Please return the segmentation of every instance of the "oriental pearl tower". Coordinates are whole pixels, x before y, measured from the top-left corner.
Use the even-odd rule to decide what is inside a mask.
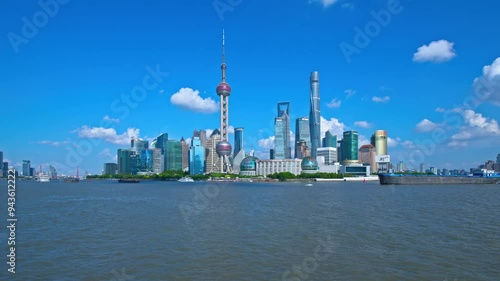
[[[223,29],[222,40],[222,62],[221,66],[222,74],[222,80],[216,88],[217,95],[220,97],[220,125],[221,141],[217,143],[216,148],[216,152],[219,156],[220,172],[227,173],[232,171],[231,166],[229,159],[232,149],[231,145],[228,141],[228,109],[229,111],[228,99],[231,92],[231,88],[226,81],[225,49],[224,48],[225,44],[224,39],[224,31]]]

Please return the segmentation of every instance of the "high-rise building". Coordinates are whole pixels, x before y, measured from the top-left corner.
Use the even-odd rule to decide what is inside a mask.
[[[204,164],[205,148],[202,146],[200,138],[198,137],[193,136],[191,140],[191,146],[189,152],[189,173],[193,175],[199,174],[203,174],[204,172]]]
[[[3,153],[4,152],[0,151],[0,164],[4,163],[3,162]],[[0,169],[0,177],[3,177],[4,176],[3,169]]]
[[[220,133],[218,129],[215,129],[207,140],[206,142],[205,153],[205,173],[213,173],[215,172],[220,173],[221,171],[221,165],[218,165],[219,161],[219,157],[216,153],[216,146],[220,141],[221,137]]]
[[[343,132],[342,149],[343,157],[343,163],[346,164],[359,163],[358,158],[358,132],[356,131],[345,131],[347,132]]]
[[[270,159],[275,159],[275,149],[270,149]]]
[[[130,163],[130,158],[133,152],[127,149],[118,149],[117,152],[117,166],[118,174],[131,174]]]
[[[118,167],[117,163],[105,163],[104,166],[104,175],[116,175],[117,173]]]
[[[142,172],[151,173],[153,170],[153,150],[151,149],[142,149],[140,155],[140,167],[138,167],[138,172]]]
[[[131,150],[132,150],[138,153],[143,150],[149,148],[149,144],[148,141],[132,137],[131,140]]]
[[[165,166],[166,166],[165,170],[170,171],[177,171],[182,170],[182,147],[180,141],[174,140],[168,140],[166,152],[167,155],[166,160]]]
[[[310,137],[309,118],[307,117],[296,118],[295,135],[295,158],[303,159],[301,158],[305,157],[304,155],[300,153],[302,148],[299,144],[299,142],[303,140],[305,142],[305,146],[309,149],[311,149],[311,139]]]
[[[497,164],[500,164],[500,152],[497,156],[496,161]]]
[[[201,144],[204,148],[205,146],[206,148],[207,138],[206,130],[201,130],[200,133],[199,137],[201,142]]]
[[[168,145],[168,135],[167,133],[163,133],[156,138],[156,140],[154,148],[158,148],[161,149],[161,153],[163,157],[163,171],[165,171],[166,170],[167,156],[166,150]]]
[[[225,42],[224,31],[223,29],[222,40],[222,62],[221,66],[222,74],[222,80],[216,88],[217,95],[220,97],[220,135],[221,137],[219,143],[216,144],[215,150],[219,158],[218,165],[221,172],[226,173],[231,172],[231,165],[229,159],[229,155],[231,154],[232,150],[231,144],[228,142],[229,106],[228,102],[229,100],[229,96],[231,93],[231,89],[230,85],[226,81],[226,74],[225,53]]]
[[[2,169],[4,177],[7,177],[8,175],[8,162],[3,162]]]
[[[420,163],[420,168],[419,172],[422,173],[426,172],[425,171],[424,167],[424,163]]]
[[[337,153],[338,161],[339,163],[343,163],[344,158],[342,146],[343,140],[338,140],[337,143]]]
[[[57,171],[56,168],[51,165],[49,165],[49,175],[51,179],[57,179],[58,177]]]
[[[240,127],[234,129],[234,151],[233,155],[236,156],[243,147],[243,136],[244,128]]]
[[[189,165],[189,144],[185,141],[183,137],[182,137],[180,141],[182,153],[182,170],[184,171],[188,171]]]
[[[22,175],[25,176],[30,176],[31,172],[30,167],[31,169],[31,164],[30,160],[23,160],[22,167]]]
[[[388,151],[387,150],[387,132],[384,130],[376,130],[372,136],[371,137],[371,143],[375,148],[376,155],[387,155]]]
[[[326,165],[334,165],[337,161],[337,148],[335,147],[322,147],[317,149],[317,157],[323,157],[324,161],[324,162],[320,164]]]
[[[326,131],[325,136],[322,140],[322,147],[331,147],[336,148],[337,146],[337,138],[336,134],[335,137],[330,131]]]
[[[316,159],[317,153],[317,148],[321,147],[321,130],[320,126],[321,122],[320,118],[320,101],[319,78],[319,74],[316,70],[310,74],[310,110],[309,121],[310,127],[311,149],[311,156]]]
[[[165,170],[164,165],[164,157],[163,157],[161,148],[152,148],[152,166],[153,164],[152,171],[153,173],[158,174],[164,171]]]
[[[358,152],[359,160],[360,163],[366,165],[370,165],[371,171],[373,173],[377,171],[375,160],[376,153],[375,148],[373,145],[369,144],[365,144],[360,147]]]
[[[36,173],[35,168],[31,167],[30,169],[29,176],[33,176],[32,177],[36,175]]]
[[[278,105],[278,114],[275,120],[275,137],[274,141],[275,145],[275,159],[291,159],[290,133],[290,102],[279,102]]]

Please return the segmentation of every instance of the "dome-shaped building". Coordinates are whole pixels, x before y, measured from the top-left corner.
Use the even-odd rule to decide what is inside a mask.
[[[240,175],[245,176],[255,176],[256,174],[257,164],[258,158],[253,156],[246,156],[242,161],[240,165]]]
[[[302,173],[317,173],[318,171],[318,163],[314,157],[310,156],[302,158],[301,167]]]

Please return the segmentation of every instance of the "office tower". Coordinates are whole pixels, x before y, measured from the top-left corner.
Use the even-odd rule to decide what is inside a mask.
[[[200,130],[199,134],[200,134],[199,136],[201,143],[202,146],[206,148],[207,138],[206,130]]]
[[[234,154],[232,155],[236,156],[239,153],[242,148],[243,150],[243,134],[244,128],[240,127],[234,129]]]
[[[370,165],[371,171],[372,173],[377,171],[375,160],[376,153],[375,148],[374,146],[370,144],[365,144],[367,145],[362,145],[359,149],[358,154],[359,158],[359,162],[360,162],[365,165]]]
[[[322,147],[332,147],[336,148],[337,146],[337,136],[332,135],[330,131],[326,131],[325,136],[322,140]]]
[[[422,173],[424,173],[425,172],[424,167],[424,163],[420,163],[420,168],[419,172]]]
[[[356,131],[347,131],[343,133],[342,147],[343,157],[343,163],[346,164],[359,163],[358,158],[358,132]]]
[[[192,175],[203,174],[204,172],[204,163],[205,149],[202,145],[200,138],[201,137],[197,137],[193,136],[191,140],[191,146],[189,152],[189,173]]]
[[[290,102],[279,102],[277,108],[278,115],[275,119],[274,127],[275,125],[274,153],[275,159],[291,159],[290,134]]]
[[[372,136],[371,137],[371,143],[375,148],[376,155],[387,155],[387,132],[384,130],[376,130]]]
[[[344,158],[342,146],[343,140],[338,140],[337,143],[338,147],[337,145],[337,158],[339,163],[343,163]]]
[[[3,162],[3,153],[4,152],[0,151],[0,164],[4,163]],[[0,169],[0,177],[4,176],[8,176],[5,174],[4,175],[3,169]]]
[[[215,172],[220,173],[221,171],[221,165],[217,163],[219,163],[219,158],[217,154],[216,153],[216,146],[220,141],[221,137],[220,133],[218,129],[215,129],[207,140],[205,150],[205,172],[208,173],[213,173]]]
[[[118,165],[115,163],[105,163],[104,166],[104,175],[116,175],[117,173]]]
[[[117,152],[117,158],[118,174],[131,174],[130,163],[130,158],[133,152],[127,149],[118,149]]]
[[[316,70],[310,74],[310,110],[309,121],[310,127],[311,149],[311,156],[315,159],[317,155],[316,151],[321,145],[321,130],[320,126],[321,122],[320,109],[320,102],[319,79],[319,74]]]
[[[297,158],[301,159],[306,156],[299,155],[301,154],[299,153],[302,148],[298,145],[301,140],[305,141],[305,146],[307,146],[309,150],[310,148],[311,150],[311,139],[310,137],[309,118],[307,117],[296,118],[295,135],[295,158]]]
[[[189,165],[189,154],[188,156],[189,150],[189,146],[187,142],[185,141],[183,137],[182,137],[180,141],[182,153],[182,170],[184,171],[188,171]]]
[[[151,149],[143,149],[145,150],[141,150],[140,157],[140,163],[139,172],[144,172],[151,173],[153,169],[153,150]]]
[[[132,137],[131,140],[131,150],[132,150],[138,153],[143,150],[149,148],[149,144],[148,141]]]
[[[29,176],[31,175],[31,171],[30,168],[31,170],[30,162],[31,164],[30,160],[23,160],[22,167],[22,175],[25,176]]]
[[[57,170],[51,165],[49,165],[49,175],[51,179],[57,179],[58,177]]]
[[[7,177],[8,175],[8,162],[3,162],[2,167],[2,169],[4,177]]]
[[[496,161],[497,164],[500,164],[500,152],[497,156]]]
[[[322,147],[317,149],[317,157],[323,157],[324,161],[322,164],[325,165],[334,165],[337,161],[337,148],[335,147]]]
[[[158,174],[164,171],[165,170],[164,165],[164,157],[163,157],[161,148],[152,148],[152,166],[153,164],[152,171],[153,173]]]
[[[229,107],[228,102],[229,96],[231,92],[231,87],[226,81],[226,75],[225,52],[225,44],[224,31],[223,29],[222,42],[222,62],[221,66],[222,74],[222,80],[216,88],[217,95],[219,95],[220,99],[220,131],[221,137],[220,142],[216,144],[216,152],[219,157],[219,160],[217,164],[220,168],[220,171],[224,173],[231,172],[231,167],[229,159],[229,155],[231,154],[232,150],[231,144],[228,141],[228,127],[229,121],[228,116]]]
[[[170,171],[177,171],[182,170],[182,147],[180,141],[174,140],[168,140],[166,152],[167,158],[166,156],[165,170]]]
[[[166,151],[168,144],[168,134],[166,133],[164,133],[155,138],[156,142],[154,142],[154,148],[158,148],[161,149],[161,154],[163,158],[162,160],[163,170],[161,171],[165,171],[166,170],[166,166],[167,158],[166,160],[167,155]]]

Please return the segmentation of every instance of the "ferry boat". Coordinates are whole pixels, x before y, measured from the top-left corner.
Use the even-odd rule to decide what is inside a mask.
[[[39,182],[50,182],[50,176],[48,174],[42,173],[38,173],[36,179]]]
[[[466,176],[448,176],[409,174],[379,174],[379,180],[381,185],[432,185],[455,184],[500,184],[500,173],[490,170],[482,169]]]
[[[194,182],[194,181],[191,177],[185,176],[178,180],[178,182]]]

